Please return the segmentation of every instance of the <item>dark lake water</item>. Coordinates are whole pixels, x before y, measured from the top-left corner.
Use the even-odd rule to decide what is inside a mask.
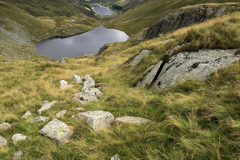
[[[112,11],[109,9],[108,8],[97,5],[92,5],[93,9],[97,14],[104,15],[113,15],[114,11]]]
[[[129,37],[126,33],[118,30],[113,29],[109,29],[102,26],[100,26],[88,32],[70,37],[64,38],[52,38],[41,41],[35,44],[36,48],[40,55],[42,55],[52,59],[59,60],[63,57],[73,58],[74,57],[81,56],[85,54],[96,54],[103,45],[108,43],[112,43],[118,41],[126,41]]]

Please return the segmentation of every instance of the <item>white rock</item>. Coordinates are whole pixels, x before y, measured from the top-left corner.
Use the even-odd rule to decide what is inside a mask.
[[[87,94],[94,96],[100,97],[104,94],[97,88],[90,88],[89,90],[85,90],[84,93]]]
[[[140,124],[145,123],[151,121],[145,118],[136,117],[130,116],[126,116],[124,117],[120,117],[115,120],[116,122],[121,124],[122,123],[126,123],[133,124],[142,125]]]
[[[73,85],[68,85],[68,82],[64,80],[61,80],[60,83],[60,90],[63,90],[68,89],[73,87]]]
[[[27,119],[29,118],[29,115],[30,117],[32,113],[29,111],[28,111],[20,118]]]
[[[57,117],[59,117],[63,118],[66,113],[67,110],[63,110],[56,114]]]
[[[47,122],[50,118],[49,117],[39,116],[32,119],[34,120],[31,121],[38,123]]]
[[[21,134],[16,134],[12,136],[13,143],[15,144],[20,140],[24,140],[29,136],[25,136]]]
[[[23,152],[22,151],[18,151],[16,152],[15,152],[13,156],[13,160],[18,159],[20,159],[23,154]]]
[[[5,131],[11,128],[13,126],[11,124],[7,123],[3,122],[5,123],[0,124],[0,131]]]
[[[8,146],[7,138],[6,140],[5,138],[0,136],[0,147],[7,146]]]
[[[120,160],[120,158],[118,154],[116,154],[112,157],[111,158],[110,160]]]
[[[48,137],[53,140],[60,144],[64,144],[68,142],[69,139],[73,133],[73,132],[66,124],[62,122],[57,119],[53,119],[53,120],[43,127],[39,132],[41,134]]]
[[[89,111],[80,113],[76,115],[76,116],[82,120],[86,121],[93,130],[97,130],[109,127],[114,121],[114,116],[109,112],[98,110],[100,111]]]
[[[74,75],[73,78],[72,78],[75,83],[82,83],[82,80],[80,76],[76,75]]]
[[[50,103],[44,103],[42,107],[40,107],[42,108],[38,110],[37,113],[40,114],[41,114],[42,111],[49,110],[51,107],[53,105],[57,102],[55,101],[54,101]]]

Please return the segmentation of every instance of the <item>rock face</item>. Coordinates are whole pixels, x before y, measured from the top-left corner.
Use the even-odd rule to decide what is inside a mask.
[[[135,124],[140,125],[143,123],[145,123],[151,121],[145,118],[135,117],[129,116],[125,116],[127,117],[120,117],[115,120],[115,122],[120,123],[120,124],[123,123]]]
[[[20,140],[24,140],[28,137],[21,134],[16,134],[12,136],[12,139],[14,144],[18,142]]]
[[[28,111],[20,118],[27,119],[29,118],[29,115],[30,117],[32,113],[29,111]]]
[[[3,122],[5,123],[0,124],[0,131],[5,131],[11,128],[13,126],[11,124],[7,123]]]
[[[154,79],[157,74],[157,72],[158,72],[160,68],[163,63],[163,61],[161,61],[157,63],[152,70],[140,83],[140,80],[136,86],[137,87],[143,88],[148,85],[151,85],[153,83]]]
[[[100,111],[89,111],[80,113],[75,116],[79,117],[82,120],[86,121],[93,130],[97,130],[109,127],[114,121],[114,116],[109,112],[98,110]]]
[[[82,83],[82,80],[80,76],[76,75],[74,75],[72,79],[74,81],[72,82],[78,83]]]
[[[197,52],[183,52],[179,53],[171,58],[170,59],[168,63],[166,63],[158,76],[157,80],[153,83],[152,89],[157,90],[162,90],[170,88],[174,86],[175,85],[188,80],[196,80],[203,81],[208,77],[215,71],[218,71],[220,68],[229,66],[236,61],[240,59],[240,56],[234,54],[238,51],[236,50],[200,50]]]
[[[8,146],[7,142],[8,143],[7,141],[8,140],[0,136],[0,147],[7,146]]]
[[[116,154],[112,157],[111,158],[110,160],[120,160],[120,158],[118,154]]]
[[[68,89],[73,87],[73,85],[68,85],[68,82],[64,80],[61,80],[60,83],[60,90],[63,90]]]
[[[69,128],[66,124],[62,122],[57,119],[53,119],[53,120],[43,127],[39,132],[41,134],[48,137],[53,140],[54,140],[60,144],[62,144],[67,143],[69,138],[70,138],[73,133],[73,131],[69,129]]]
[[[34,118],[33,117],[33,122],[38,123],[47,122],[50,118],[49,117],[39,116]]]
[[[51,107],[53,105],[57,102],[55,101],[54,101],[50,103],[48,101],[44,101],[42,104],[41,110],[40,108],[37,112],[38,114],[42,114],[40,113],[45,110],[49,110]]]
[[[239,10],[239,8],[235,6],[225,6],[223,5],[219,7],[206,7],[202,5],[203,6],[195,6],[190,8],[166,11],[161,17],[159,21],[148,29],[147,31],[149,34],[148,38],[151,39],[155,37],[157,37],[162,33],[163,33],[175,30],[180,28],[189,26],[195,24],[207,21],[208,20],[215,17],[218,17],[226,13],[231,9],[231,11],[234,10]]]
[[[99,56],[103,54],[103,53],[108,47],[105,43],[104,46],[100,48],[99,52],[95,55],[98,56]]]
[[[140,63],[140,62],[144,57],[145,56],[150,54],[152,52],[149,50],[143,50],[135,57],[134,58],[129,64],[132,66],[130,67],[135,67],[136,65]]]

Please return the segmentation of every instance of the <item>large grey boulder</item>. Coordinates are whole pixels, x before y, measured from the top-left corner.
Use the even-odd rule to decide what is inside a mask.
[[[5,131],[11,128],[13,126],[10,124],[5,122],[1,124],[0,125],[0,131]]]
[[[116,154],[112,157],[111,158],[110,160],[120,160],[120,158],[118,154]]]
[[[73,132],[66,124],[62,122],[57,119],[53,119],[53,120],[43,127],[39,132],[40,134],[45,136],[55,141],[60,144],[64,144],[67,143],[69,139],[73,133]]]
[[[169,32],[180,28],[190,26],[195,24],[204,22],[212,18],[218,17],[226,13],[231,10],[232,11],[236,10],[234,11],[240,10],[236,7],[231,9],[231,6],[225,6],[223,5],[219,7],[215,6],[207,7],[200,5],[201,6],[196,6],[174,10],[169,10],[163,13],[158,22],[149,28],[148,29],[147,31],[149,34],[148,38],[151,39],[155,37],[157,37],[163,33]]]
[[[116,123],[125,124],[123,123],[133,124],[142,125],[140,124],[145,123],[151,121],[145,118],[136,117],[130,116],[126,116],[124,117],[120,117],[115,120]]]
[[[64,80],[60,80],[60,90],[63,90],[68,89],[73,87],[73,85],[68,85],[68,82]]]
[[[154,79],[158,72],[160,68],[163,63],[163,61],[161,61],[157,63],[151,71],[141,82],[139,81],[136,86],[136,87],[143,88],[148,85],[151,85],[153,83]]]
[[[53,105],[57,102],[55,101],[54,101],[50,103],[48,101],[44,101],[43,105],[42,106],[37,112],[39,114],[41,114],[42,111],[49,110],[51,107]]]
[[[81,77],[77,75],[73,75],[73,79],[72,77],[73,82],[78,83],[82,83],[82,81]]]
[[[95,88],[95,82],[93,78],[87,74],[87,75],[84,76],[86,77],[81,78],[85,80],[84,83],[84,87],[83,85],[82,91],[92,88]]]
[[[22,134],[14,134],[12,137],[13,142],[15,145],[18,141],[22,140],[24,140],[29,136],[25,136]]]
[[[133,60],[129,63],[131,66],[132,67],[134,67],[141,62],[141,61],[145,56],[150,54],[152,52],[149,50],[143,50],[136,56],[135,56]]]
[[[4,137],[0,136],[0,148],[4,146],[8,146],[7,138],[6,140]]]
[[[182,82],[189,80],[193,80],[204,81],[208,77],[214,72],[218,71],[220,68],[229,66],[236,61],[240,59],[239,55],[234,54],[238,51],[234,49],[232,50],[200,50],[197,52],[182,52],[170,58],[169,62],[165,64],[159,75],[157,79],[154,83],[152,87],[152,89],[157,90],[162,90],[170,88]]]
[[[38,123],[47,122],[50,118],[49,117],[40,116],[33,118],[33,120],[32,121],[36,123]]]
[[[106,128],[110,126],[114,121],[114,116],[109,112],[104,111],[100,110],[98,111],[89,111],[80,113],[76,115],[76,116],[82,120],[86,121],[90,127],[94,130],[98,130]]]
[[[29,111],[28,111],[20,118],[24,119],[28,119],[31,115],[32,113]]]

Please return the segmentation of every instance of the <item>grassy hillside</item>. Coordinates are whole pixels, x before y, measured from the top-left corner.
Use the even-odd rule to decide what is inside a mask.
[[[213,48],[239,48],[240,37],[232,35],[240,35],[240,12],[217,18],[201,24],[178,30],[167,36],[144,41],[137,44],[131,42],[137,35],[125,42],[118,42],[110,45],[103,56],[86,58],[79,57],[75,59],[67,59],[67,64],[59,64],[55,62],[35,61],[18,61],[0,65],[0,77],[1,81],[0,88],[0,123],[7,122],[13,125],[11,130],[0,133],[4,137],[9,141],[8,148],[0,148],[0,159],[11,159],[15,151],[22,150],[24,154],[21,159],[83,159],[90,160],[109,159],[117,152],[121,159],[147,159],[151,160],[162,159],[239,159],[240,145],[239,137],[240,123],[239,111],[240,95],[240,62],[236,63],[229,68],[225,68],[214,74],[204,82],[188,81],[171,89],[163,91],[155,91],[147,89],[137,89],[133,86],[144,77],[143,72],[150,66],[162,59],[167,58],[166,53],[183,40],[187,42],[185,50],[194,50],[202,47]],[[59,146],[48,138],[41,136],[38,132],[46,123],[35,124],[30,120],[24,120],[20,118],[29,109],[33,114],[31,118],[38,116],[36,112],[41,106],[43,100],[54,101],[66,101],[66,103],[57,103],[49,110],[44,112],[43,116],[55,118],[56,113],[64,109],[68,111],[65,117],[59,119],[67,124],[75,131],[68,144]],[[150,119],[149,123],[140,126],[130,125],[115,125],[103,131],[95,132],[85,123],[77,119],[73,119],[71,116],[78,113],[77,107],[84,107],[85,111],[98,110],[110,111],[116,118],[122,116],[137,116]],[[63,79],[71,83],[71,79],[74,74],[82,76],[89,73],[98,82],[106,82],[107,89],[103,91],[104,95],[100,98],[99,102],[95,102],[82,106],[78,105],[72,101],[71,95],[80,91],[82,86],[75,84],[73,89],[60,91],[59,81]],[[153,50],[152,54],[144,58],[138,66],[130,68],[125,62],[140,52],[143,48]],[[14,133],[21,133],[30,137],[13,145],[11,138]],[[158,41],[174,38],[175,40],[163,45]],[[107,71],[115,62],[120,64],[115,70]],[[115,54],[110,55],[115,49],[120,49]]]
[[[33,0],[1,0],[7,3],[11,4],[18,7],[19,8],[26,11],[30,14],[34,16],[71,16],[75,15],[79,13],[86,13],[90,14],[90,11],[87,10],[82,6],[77,3],[77,1],[73,0]]]
[[[142,0],[138,6],[137,4],[134,8],[130,9],[112,20],[106,23],[105,22],[105,26],[111,28],[115,28],[124,31],[128,34],[130,35],[136,33],[144,28],[149,27],[158,21],[162,14],[166,11],[170,9],[176,9],[185,6],[189,5],[193,5],[205,3],[215,3],[236,2],[240,2],[236,0],[183,0],[146,0],[148,1]]]

